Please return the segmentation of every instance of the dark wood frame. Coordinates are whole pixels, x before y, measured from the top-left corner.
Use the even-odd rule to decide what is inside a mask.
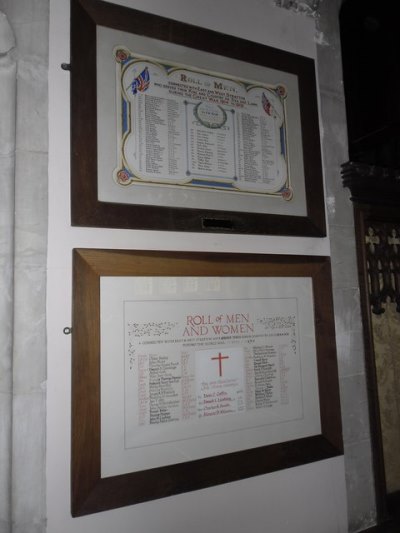
[[[387,517],[385,472],[383,454],[383,448],[380,418],[378,388],[376,370],[371,318],[371,307],[369,299],[369,289],[365,243],[366,228],[368,227],[368,206],[365,210],[359,207],[354,207],[356,242],[357,250],[358,272],[360,288],[360,295],[364,343],[368,396],[369,418],[371,429],[372,456],[374,473],[375,495],[376,502],[378,523],[385,521]]]
[[[309,58],[286,52],[242,39],[98,0],[71,0],[71,225],[102,227],[182,231],[288,235],[321,237],[326,236],[324,199],[314,61]],[[233,213],[215,210],[120,204],[109,202],[99,202],[97,194],[97,140],[96,25],[109,27],[245,61],[294,74],[298,76],[307,215],[300,216],[237,212]]]
[[[73,254],[73,326],[72,349],[72,460],[71,503],[73,516],[83,515],[233,481],[340,455],[343,451],[332,298],[330,260],[326,257],[234,254],[185,253],[112,250],[76,249]],[[321,434],[313,436],[204,459],[101,479],[100,430],[100,276],[185,276],[312,277],[321,424]]]

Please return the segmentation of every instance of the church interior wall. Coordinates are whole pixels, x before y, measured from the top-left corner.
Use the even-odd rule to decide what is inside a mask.
[[[352,212],[348,192],[342,189],[339,173],[340,165],[347,157],[346,131],[338,25],[338,1],[321,1],[319,13],[312,16],[279,6],[272,0],[249,0],[244,4],[236,0],[185,0],[119,0],[120,4],[315,58],[317,67],[322,151],[329,237],[322,238],[208,234],[70,227],[69,74],[59,66],[69,61],[69,0],[36,0],[28,5],[22,0],[2,0],[0,10],[7,15],[16,37],[16,44],[7,59],[17,65],[16,136],[15,147],[9,150],[15,159],[15,199],[7,201],[8,209],[15,200],[15,217],[3,223],[13,237],[14,252],[2,251],[0,257],[14,274],[13,339],[9,341],[7,354],[0,354],[0,361],[9,379],[0,381],[1,408],[9,414],[4,418],[9,438],[1,442],[0,464],[11,464],[6,491],[0,497],[0,521],[5,533],[17,532],[84,533],[117,531],[121,533],[153,533],[185,531],[277,531],[281,533],[358,531],[374,523],[375,513],[366,391]],[[331,459],[223,485],[80,518],[70,516],[70,472],[71,338],[62,331],[71,324],[72,249],[76,247],[193,251],[331,255],[336,333],[340,380],[345,456]],[[4,57],[0,55],[0,77],[4,71]],[[0,113],[5,107],[6,101],[0,96]]]

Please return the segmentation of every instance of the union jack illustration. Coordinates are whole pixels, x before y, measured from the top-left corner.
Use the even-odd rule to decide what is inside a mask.
[[[272,104],[266,96],[264,92],[262,94],[262,105],[265,112],[270,116],[272,116],[273,108]]]
[[[143,92],[147,90],[150,84],[150,75],[148,69],[148,67],[145,67],[143,71],[133,80],[131,86],[132,94],[135,95],[139,90],[139,92]]]

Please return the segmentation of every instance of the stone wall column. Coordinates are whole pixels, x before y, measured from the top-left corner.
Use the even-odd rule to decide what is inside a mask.
[[[4,525],[5,533],[44,533],[46,528],[45,489],[46,355],[46,272],[47,250],[48,126],[48,50],[49,0],[0,0],[0,10],[6,15],[15,36],[15,47],[10,54],[16,65],[16,85],[7,98],[9,104],[15,102],[15,157],[12,164],[13,170],[9,178],[13,184],[13,197],[6,198],[2,189],[0,199],[13,214],[13,227],[9,227],[9,234],[14,250],[8,249],[11,256],[13,250],[13,264],[7,263],[10,270],[9,279],[13,279],[13,301],[9,302],[6,315],[11,322],[8,331],[12,353],[11,361],[9,354],[7,373],[0,370],[2,375],[7,377],[7,390],[0,380],[5,399],[9,402],[7,423],[11,425],[11,436],[8,440],[7,452],[0,451],[0,459],[6,463],[8,484],[11,488],[5,497],[0,489],[1,510],[9,509]],[[13,129],[5,125],[9,135]],[[0,204],[1,218],[4,210]],[[3,83],[0,92],[3,96]],[[0,471],[3,478],[3,467]]]
[[[327,212],[331,249],[332,275],[336,334],[342,414],[345,466],[347,491],[349,531],[353,532],[365,530],[376,523],[376,509],[372,461],[364,351],[354,225],[353,208],[348,190],[343,188],[340,173],[340,165],[348,160],[347,126],[343,85],[339,23],[339,11],[342,0],[323,0],[320,4],[317,19],[317,59],[320,102],[321,129],[326,192]]]
[[[16,92],[16,63],[12,56],[12,51],[15,45],[14,35],[5,13],[0,12],[0,165],[0,315],[0,465],[0,533],[7,533],[11,532],[11,439],[12,417],[12,369],[13,303],[14,207],[15,138]]]

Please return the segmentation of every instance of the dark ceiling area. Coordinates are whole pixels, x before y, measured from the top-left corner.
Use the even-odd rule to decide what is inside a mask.
[[[400,0],[345,0],[341,8],[340,17],[344,84],[348,126],[350,160],[353,161],[388,167],[400,168]]]

